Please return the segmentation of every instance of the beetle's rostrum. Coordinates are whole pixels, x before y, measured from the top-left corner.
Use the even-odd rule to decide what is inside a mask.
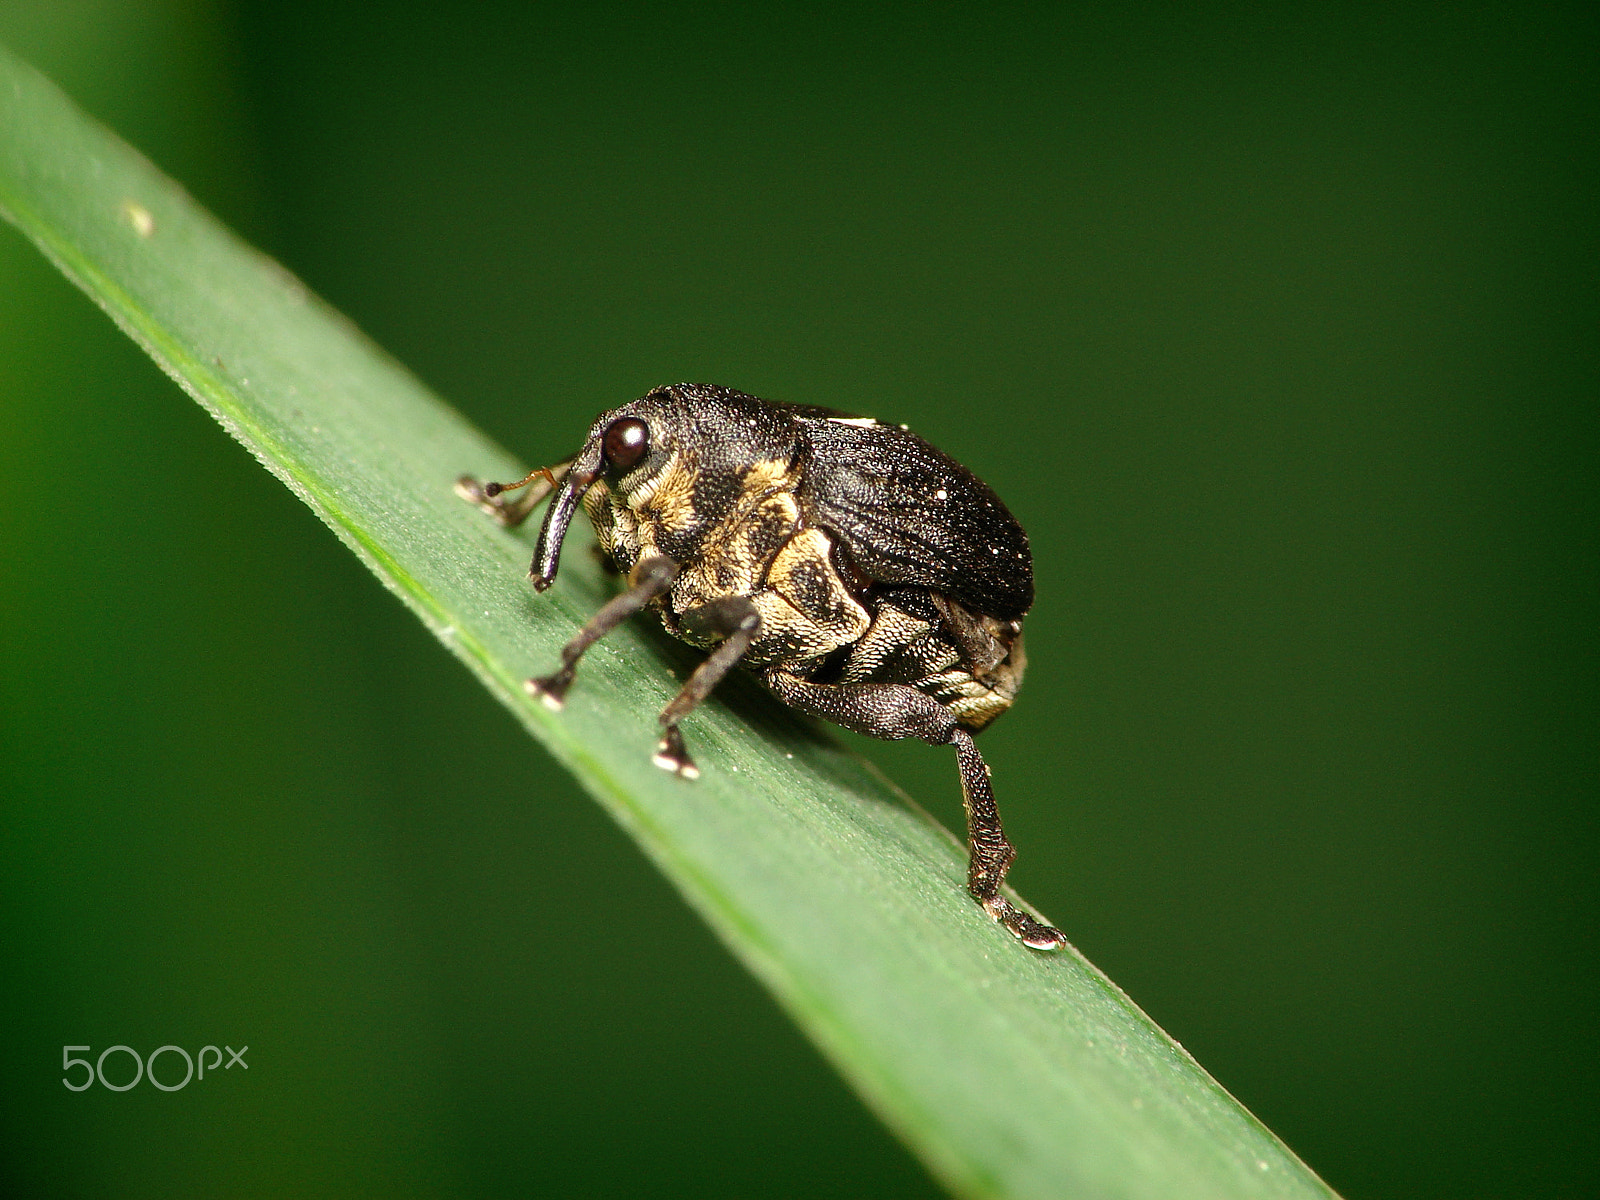
[[[580,503],[596,529],[600,548],[626,577],[628,587],[598,611],[562,651],[560,668],[525,687],[559,709],[584,651],[634,612],[650,607],[672,635],[711,652],[663,712],[655,763],[688,779],[699,776],[678,726],[735,664],[750,670],[785,704],[870,736],[892,740],[911,737],[956,749],[969,826],[969,891],[993,918],[1030,947],[1049,950],[1064,944],[1064,935],[1014,906],[1000,891],[1015,852],[1005,837],[983,759],[972,738],[1012,704],[1024,672],[1022,621],[1033,601],[1031,557],[1025,532],[995,494],[967,469],[904,428],[817,407],[773,403],[711,384],[664,386],[596,418],[581,449],[565,464],[536,470],[517,485],[458,480],[457,491],[509,527],[551,494],[529,576],[541,592],[556,579],[562,542]]]

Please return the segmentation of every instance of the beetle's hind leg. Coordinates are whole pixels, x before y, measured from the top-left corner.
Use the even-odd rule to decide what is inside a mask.
[[[712,601],[688,610],[679,618],[680,627],[701,640],[723,640],[696,669],[682,689],[663,709],[659,717],[663,730],[653,760],[656,765],[686,778],[698,778],[699,771],[686,749],[678,726],[680,721],[699,705],[748,650],[761,630],[761,617],[754,603],[745,597],[731,596]]]
[[[679,568],[671,559],[658,555],[641,560],[629,574],[630,587],[607,602],[580,630],[561,652],[561,667],[549,676],[528,679],[523,686],[527,692],[542,699],[548,707],[559,710],[573,681],[577,662],[589,647],[668,589],[677,575]]]
[[[959,725],[949,710],[933,698],[906,685],[885,683],[815,684],[775,669],[764,674],[765,682],[786,704],[866,735],[892,741],[913,736],[934,745],[955,745],[968,823],[970,854],[968,876],[968,891],[990,916],[1030,948],[1049,950],[1066,944],[1064,934],[1011,904],[1000,892],[1016,852],[1006,837],[990,784],[989,771],[968,730]]]
[[[1016,852],[1005,836],[990,783],[990,773],[969,732],[957,725],[949,739],[956,747],[969,830],[970,854],[968,881],[969,891],[991,916],[1032,949],[1054,949],[1065,944],[1066,939],[1058,929],[1040,922],[1010,903],[999,891]]]

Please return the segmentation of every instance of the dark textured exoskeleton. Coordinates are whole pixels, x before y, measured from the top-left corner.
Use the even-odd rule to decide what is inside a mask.
[[[999,892],[1015,852],[1005,838],[984,762],[971,737],[1011,705],[1023,674],[1022,620],[1033,600],[1031,558],[1025,532],[989,488],[962,466],[905,429],[820,408],[770,403],[727,388],[679,383],[598,416],[575,458],[511,486],[460,479],[457,490],[505,524],[516,524],[553,491],[530,574],[541,592],[555,580],[562,541],[580,502],[597,530],[600,546],[626,576],[629,587],[600,610],[563,650],[556,673],[528,681],[527,689],[559,708],[583,651],[633,613],[653,606],[669,633],[711,652],[663,712],[656,764],[690,778],[699,774],[683,744],[678,724],[736,663],[754,672],[785,704],[884,740],[914,737],[956,749],[970,827],[970,892],[993,917],[1029,946],[1046,950],[1064,944],[1062,933],[1019,910]],[[516,502],[504,494],[538,477],[542,481]]]

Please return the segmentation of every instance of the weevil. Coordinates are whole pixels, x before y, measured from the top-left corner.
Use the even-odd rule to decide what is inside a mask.
[[[736,664],[753,672],[784,704],[869,736],[955,746],[969,829],[969,893],[996,921],[1031,948],[1055,949],[1065,936],[1012,904],[1000,891],[1016,853],[1004,833],[986,765],[972,738],[1011,705],[1024,674],[1023,620],[1033,601],[1032,560],[1026,533],[996,495],[970,471],[905,428],[818,407],[768,402],[739,391],[705,384],[676,384],[599,415],[575,456],[510,485],[458,479],[457,492],[509,527],[520,523],[549,495],[529,577],[541,593],[555,582],[563,539],[580,504],[596,530],[599,548],[626,580],[626,588],[601,608],[562,650],[559,668],[524,685],[554,709],[562,706],[584,651],[631,615],[651,608],[671,635],[710,652],[662,712],[654,763],[687,779],[699,776],[679,725]]]

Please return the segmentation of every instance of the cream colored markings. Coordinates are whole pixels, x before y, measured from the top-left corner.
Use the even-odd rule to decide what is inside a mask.
[[[697,531],[708,515],[696,504],[696,491],[702,472],[675,454],[658,474],[629,498],[628,505],[638,517],[641,551],[681,545],[687,536],[695,542],[693,553],[708,561],[720,558],[727,543],[754,518],[763,525],[777,519],[787,521],[790,529],[798,524],[798,511],[791,496],[767,494],[792,485],[791,473],[785,463],[764,460],[751,464],[740,477],[741,496],[758,498],[755,504],[744,500],[721,521]],[[737,590],[731,582],[715,590],[696,589],[707,596],[730,594]],[[788,505],[776,512],[769,507],[775,499]],[[737,555],[740,548],[735,540],[726,547]],[[743,594],[755,585],[752,576]],[[730,580],[742,572],[736,569]]]
[[[674,454],[653,477],[631,493],[611,492],[604,482],[597,482],[584,497],[584,505],[596,526],[603,547],[627,567],[654,553],[675,557],[660,545],[665,540],[671,546],[692,523],[694,518],[692,499],[696,470],[682,466],[680,457]]]
[[[829,561],[830,540],[819,530],[805,530],[791,536],[772,557],[766,573],[766,586],[751,597],[763,620],[762,634],[747,659],[753,665],[823,658],[839,647],[855,640],[869,625],[868,615],[844,589]]]
[[[865,610],[845,589],[831,562],[832,541],[822,530],[813,528],[801,531],[789,539],[773,558],[767,573],[767,586],[785,599],[823,633],[832,647],[856,641],[867,631],[871,622]]]
[[[596,481],[582,497],[583,507],[595,529],[599,546],[603,552],[615,558],[620,547],[625,557],[632,561],[637,559],[638,551],[637,526],[631,514],[617,506],[605,484]]]
[[[887,604],[880,606],[870,626],[853,648],[840,678],[843,683],[861,682],[874,679],[886,662],[904,648],[916,642],[930,631],[928,623],[913,617],[899,609]]]
[[[973,729],[982,729],[1010,707],[1020,686],[1020,670],[1023,659],[1019,634],[1011,655],[994,666],[981,682],[964,667],[946,671],[928,680],[924,688],[946,705],[961,724]]]
[[[747,469],[742,480],[742,490],[746,496],[764,496],[769,493],[790,489],[796,481],[796,473],[788,463],[780,460],[764,459],[752,463]]]
[[[759,460],[748,465],[738,476],[738,499],[726,516],[704,532],[700,553],[711,566],[708,595],[752,595],[761,584],[769,562],[785,542],[800,526],[798,503],[793,493],[794,475],[785,463],[773,460]]]
[[[711,532],[697,557],[685,565],[671,590],[671,608],[680,613],[711,600],[731,596],[754,596],[761,587],[769,558],[799,524],[797,503],[791,493],[780,493],[764,499],[753,512],[746,512],[742,519],[723,529]]]
[[[943,637],[935,633],[929,624],[888,604],[880,607],[870,627],[853,649],[840,676],[840,683],[871,682],[901,683],[916,688],[947,706],[959,722],[970,729],[981,729],[1009,707],[1015,694],[1017,679],[1008,660],[996,665],[990,674],[994,687],[977,681],[961,662],[959,651]]]
[[[699,473],[697,468],[687,465],[675,454],[663,467],[652,482],[630,498],[630,506],[640,516],[641,525],[652,526],[670,535],[687,533],[695,524],[698,516],[694,503],[694,492]]]
[[[950,710],[960,724],[974,730],[985,727],[1011,706],[1012,699],[977,683],[968,676],[951,681],[948,676],[931,682],[941,690],[935,693]],[[956,685],[957,696],[945,700],[947,693],[944,689],[947,680]]]
[[[751,598],[762,619],[761,634],[743,660],[750,666],[763,666],[781,663],[788,667],[801,660],[820,659],[836,648],[838,643],[832,639],[806,615],[800,612],[782,596],[772,590],[762,590]]]
[[[723,546],[723,552],[736,571],[738,586],[747,594],[757,591],[784,546],[801,526],[797,500],[791,492],[779,492],[762,499],[731,532]]]

